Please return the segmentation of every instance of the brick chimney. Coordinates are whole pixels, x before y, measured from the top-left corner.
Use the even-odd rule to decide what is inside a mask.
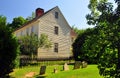
[[[41,8],[37,8],[36,11],[36,17],[42,16],[44,13],[44,9]]]

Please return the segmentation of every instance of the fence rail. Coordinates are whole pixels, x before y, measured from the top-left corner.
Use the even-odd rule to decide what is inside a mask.
[[[34,65],[41,65],[45,64],[49,65],[53,64],[51,65],[58,64],[62,64],[60,63],[64,64],[66,62],[71,62],[72,58],[58,58],[60,59],[56,58],[36,58],[24,57],[20,57],[20,68],[21,66]],[[51,64],[51,62],[52,62],[52,63]]]

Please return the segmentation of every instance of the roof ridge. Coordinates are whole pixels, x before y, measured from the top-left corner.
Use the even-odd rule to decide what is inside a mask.
[[[24,27],[32,22],[33,22],[40,18],[52,10],[58,7],[59,6],[56,6],[52,8],[44,13],[43,15],[36,17],[22,25],[21,27],[17,28],[14,32],[18,30],[19,30],[19,29]]]

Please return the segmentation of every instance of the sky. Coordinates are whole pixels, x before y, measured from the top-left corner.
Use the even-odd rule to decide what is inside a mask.
[[[89,2],[89,0],[1,0],[0,3],[0,15],[3,15],[7,17],[7,22],[10,22],[11,23],[13,19],[14,18],[20,16],[24,17],[25,18],[29,16],[31,16],[32,12],[35,12],[35,9],[38,8],[42,8],[46,11],[45,12],[52,8],[56,6],[58,6],[66,19],[70,26],[74,26],[80,29],[85,29],[90,27],[94,27],[92,26],[90,26],[85,23],[87,22],[85,17],[89,12],[90,14],[90,11],[87,6],[88,6]],[[112,0],[108,0],[112,2],[114,1]]]

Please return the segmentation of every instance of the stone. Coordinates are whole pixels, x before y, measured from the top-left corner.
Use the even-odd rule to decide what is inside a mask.
[[[63,67],[63,69],[64,71],[69,70],[69,67],[66,62]]]
[[[45,74],[46,70],[46,66],[41,66],[40,71],[39,75],[40,74],[41,75]]]
[[[81,61],[75,61],[74,68],[75,69],[79,69],[81,64]]]
[[[82,68],[86,68],[87,67],[87,63],[88,62],[84,61],[82,63]]]
[[[54,73],[57,73],[58,72],[57,68],[54,68]]]

